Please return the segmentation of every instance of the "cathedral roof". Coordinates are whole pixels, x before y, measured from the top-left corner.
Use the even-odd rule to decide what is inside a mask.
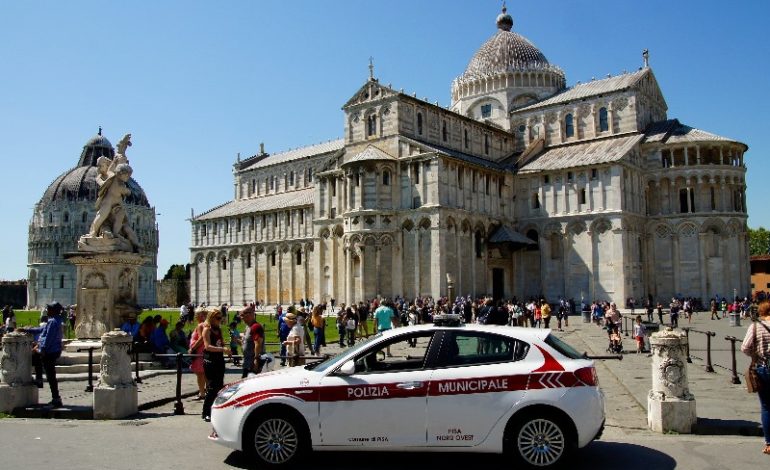
[[[503,7],[503,13],[497,17],[498,31],[478,49],[470,61],[464,73],[457,79],[461,82],[468,81],[504,73],[519,71],[552,71],[562,74],[561,70],[557,67],[551,65],[543,53],[531,42],[520,34],[511,31],[514,22]]]
[[[557,146],[549,148],[545,152],[526,163],[520,168],[519,173],[562,169],[614,162],[621,159],[637,144],[644,138],[644,134],[634,134],[626,136],[610,138]]]
[[[337,151],[344,147],[344,139],[339,139],[290,150],[270,155],[265,158],[263,158],[252,164],[247,163],[239,171],[246,171],[256,169],[297,160],[321,154]]]
[[[102,156],[113,158],[115,154],[111,144],[107,138],[101,135],[101,128],[99,134],[91,138],[84,146],[77,166],[58,176],[47,188],[39,202],[42,205],[47,205],[56,200],[68,201],[81,200],[96,200],[98,193],[96,160]],[[150,207],[146,194],[137,182],[132,178],[126,183],[131,192],[124,200],[128,204]]]
[[[724,137],[682,124],[676,118],[671,120],[661,121],[650,124],[645,131],[645,143],[658,142],[668,144],[676,144],[702,142],[729,142],[738,143],[736,140]]]
[[[246,199],[241,199],[228,202],[207,211],[195,217],[194,220],[199,221],[211,220],[219,218],[235,216],[295,207],[313,205],[315,201],[314,188],[305,189]]]
[[[600,95],[627,89],[633,86],[641,80],[646,74],[651,73],[649,68],[644,68],[637,71],[599,80],[594,80],[590,82],[579,84],[543,101],[537,103],[517,110],[516,113],[520,112],[532,110],[557,104],[561,104],[593,96]]]

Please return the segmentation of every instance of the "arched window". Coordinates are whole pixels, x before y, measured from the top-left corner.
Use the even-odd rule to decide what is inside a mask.
[[[486,134],[484,137],[484,150],[485,154],[489,155],[489,138]]]
[[[252,267],[252,263],[251,254],[249,253],[250,254],[246,254],[246,268],[250,268]]]
[[[222,258],[221,260],[222,266],[222,270],[227,270],[227,260],[226,258]]]
[[[271,254],[271,266],[275,266],[276,264],[276,254],[277,253],[273,252]]]
[[[59,288],[62,289],[64,288],[64,274],[60,275],[59,284]]]
[[[60,248],[58,244],[58,243],[54,245],[54,247],[55,257],[59,257],[60,253]]]
[[[565,137],[573,137],[574,135],[574,122],[573,115],[571,114],[567,114],[565,118]]]
[[[64,223],[68,223],[69,221],[69,214],[68,212],[64,212]]]
[[[290,186],[294,186],[295,184],[295,178],[294,171],[290,171],[289,176],[289,184]]]
[[[367,136],[375,136],[376,134],[376,116],[377,115],[373,114],[367,118]]]
[[[606,106],[599,109],[599,122],[600,132],[604,132],[609,130],[608,121],[608,114]]]
[[[47,288],[47,275],[44,275],[43,278],[42,286],[44,289]]]
[[[382,184],[385,186],[389,186],[390,184],[390,173],[388,170],[384,170],[382,174]]]
[[[445,143],[448,139],[448,136],[447,125],[446,121],[443,121],[442,124],[442,139]]]
[[[53,214],[51,213],[49,213],[48,221],[49,223],[53,223]]]
[[[464,131],[464,146],[467,150],[469,147],[469,142],[468,131],[466,128]]]
[[[84,225],[87,221],[87,212],[83,212],[82,215],[81,220],[82,218],[82,223],[84,223]]]
[[[418,135],[422,135],[423,133],[423,119],[422,114],[418,112],[417,115],[417,131]]]
[[[296,255],[296,265],[301,265],[302,263],[302,254],[301,250],[297,250]]]

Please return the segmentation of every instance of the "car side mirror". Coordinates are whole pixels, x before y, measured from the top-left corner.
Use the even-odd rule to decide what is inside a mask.
[[[350,376],[354,374],[356,370],[355,360],[349,360],[342,365],[337,371],[337,375],[346,376]]]

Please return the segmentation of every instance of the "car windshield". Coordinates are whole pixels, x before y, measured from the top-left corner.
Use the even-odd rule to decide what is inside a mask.
[[[549,334],[544,341],[548,345],[566,357],[573,359],[580,359],[584,357],[584,355],[575,350],[575,349],[555,336],[551,334]]]
[[[359,351],[367,346],[374,339],[381,338],[382,334],[381,332],[370,336],[349,349],[344,350],[338,354],[322,361],[311,364],[305,367],[308,370],[312,370],[318,372],[323,372],[333,365],[336,364],[341,356],[356,355]]]

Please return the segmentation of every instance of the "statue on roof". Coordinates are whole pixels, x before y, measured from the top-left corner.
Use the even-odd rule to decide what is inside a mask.
[[[99,173],[96,179],[99,189],[98,195],[95,205],[97,212],[88,234],[82,236],[78,243],[78,250],[83,251],[100,252],[119,251],[138,252],[139,242],[132,228],[130,227],[123,202],[125,197],[132,192],[127,185],[133,171],[125,154],[127,149],[131,144],[131,134],[126,134],[117,145],[117,153],[113,159],[103,156],[97,160],[97,169]]]

